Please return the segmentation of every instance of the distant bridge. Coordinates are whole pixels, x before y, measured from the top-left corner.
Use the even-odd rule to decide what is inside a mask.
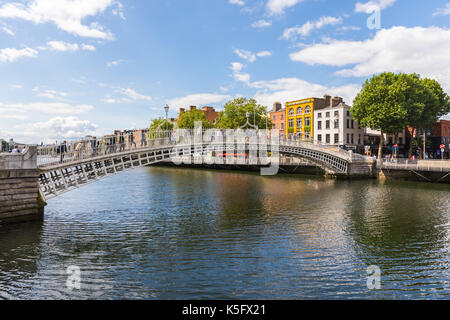
[[[80,141],[63,146],[44,146],[38,148],[38,167],[40,171],[39,182],[41,197],[47,200],[77,188],[119,173],[139,167],[150,165],[165,161],[175,160],[189,163],[197,159],[203,161],[215,153],[214,160],[221,159],[217,155],[225,152],[232,155],[243,151],[259,155],[256,157],[222,157],[223,164],[228,165],[245,164],[266,166],[279,164],[279,154],[306,159],[322,169],[329,175],[346,176],[361,176],[370,177],[374,176],[374,161],[362,156],[344,150],[315,145],[310,142],[281,139],[275,143],[267,142],[263,139],[253,139],[249,137],[233,143],[219,143],[211,139],[212,141],[194,144],[183,137],[174,138],[171,133],[163,133],[159,137],[150,139],[143,145],[137,146],[132,143],[117,144],[101,139],[94,141]]]

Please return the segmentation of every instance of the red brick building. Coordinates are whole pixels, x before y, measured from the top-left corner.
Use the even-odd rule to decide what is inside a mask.
[[[269,116],[273,124],[273,129],[279,130],[280,135],[285,135],[286,121],[285,116],[286,118],[286,112],[285,108],[283,108],[281,103],[277,102],[275,102],[273,108],[269,113]]]
[[[211,123],[215,124],[218,118],[219,114],[213,107],[205,106],[203,107],[202,108],[202,112],[203,111],[208,121],[213,122]],[[185,108],[180,108],[179,111],[179,115],[183,114],[185,112]],[[196,109],[198,107],[194,106],[190,106],[189,109],[191,111]]]
[[[440,147],[442,144],[445,146],[444,151],[444,159],[450,159],[450,120],[440,120],[433,126],[432,137],[433,135],[432,142],[432,152],[440,151]]]

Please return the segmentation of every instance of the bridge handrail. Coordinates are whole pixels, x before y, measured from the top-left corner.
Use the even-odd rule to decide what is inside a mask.
[[[38,147],[38,167],[43,168],[56,165],[92,159],[101,156],[108,156],[127,152],[174,145],[186,142],[191,142],[194,134],[193,130],[187,130],[184,137],[177,135],[175,131],[154,131],[146,135],[144,139],[140,141],[138,146],[134,141],[132,134],[118,135],[111,135],[98,138],[91,137],[62,144],[47,145]],[[299,147],[331,155],[347,161],[365,161],[372,159],[337,147],[321,144],[316,141],[280,136],[279,146],[288,147]],[[247,135],[246,131],[243,131],[246,136],[245,141],[248,145],[250,139],[249,138],[254,132]],[[214,144],[215,138],[211,138],[211,144]],[[260,136],[262,132],[257,132],[256,135]],[[264,131],[267,139],[268,133]]]

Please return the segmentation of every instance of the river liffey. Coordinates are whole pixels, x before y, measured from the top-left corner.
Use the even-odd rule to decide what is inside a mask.
[[[337,181],[305,176],[285,176],[265,177],[250,173],[157,167],[136,169],[73,191],[49,201],[43,222],[0,226],[0,298],[9,299],[350,299],[446,299],[450,298],[450,186],[407,182],[355,181]],[[381,269],[380,290],[369,290],[367,268],[374,265]],[[70,285],[68,267],[80,268],[80,290]]]

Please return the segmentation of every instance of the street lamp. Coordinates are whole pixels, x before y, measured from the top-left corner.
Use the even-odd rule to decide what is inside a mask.
[[[166,103],[166,106],[164,108],[166,116],[166,129],[168,129],[168,112],[170,108]]]

